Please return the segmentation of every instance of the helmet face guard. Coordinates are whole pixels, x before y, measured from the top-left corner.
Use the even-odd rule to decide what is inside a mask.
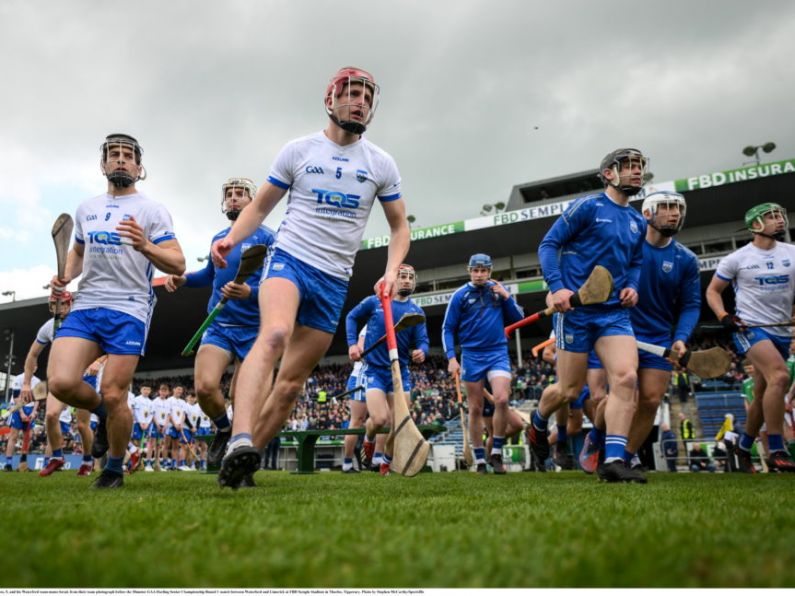
[[[648,170],[649,159],[643,155],[641,151],[633,148],[622,148],[614,151],[605,156],[601,162],[599,175],[601,179],[606,186],[612,186],[618,190],[629,196],[633,196],[639,193],[643,185],[643,180]],[[621,183],[621,172],[623,164],[629,164],[630,171],[636,163],[640,168],[641,183],[637,186],[629,183],[625,184]],[[606,178],[604,174],[606,169],[613,172],[613,181]]]
[[[355,67],[346,67],[339,70],[331,79],[327,87],[324,101],[327,114],[335,123],[348,132],[359,135],[363,134],[371,121],[377,108],[380,97],[380,89],[371,74]],[[355,119],[351,116],[358,111],[359,119]],[[362,94],[365,98],[364,102],[357,100]],[[347,110],[346,119],[340,116]],[[369,100],[367,96],[369,91]]]
[[[403,297],[407,297],[414,293],[416,286],[416,275],[414,267],[404,263],[399,266],[397,279],[398,287],[398,294]]]
[[[251,201],[256,196],[257,188],[255,184],[250,179],[241,177],[231,177],[222,186],[221,210],[227,217],[231,221],[235,221],[243,209],[232,210],[227,208],[226,201],[228,190],[243,189],[248,195]]]
[[[141,164],[143,149],[135,138],[129,135],[121,133],[115,133],[107,136],[104,143],[100,146],[101,154],[101,170],[111,184],[118,189],[126,188],[134,184],[138,181],[146,179],[146,170]],[[135,162],[140,170],[138,176],[134,178],[130,173],[122,169],[113,169],[109,172],[107,166],[111,152],[118,152],[121,156],[125,149],[133,153]]]
[[[780,241],[786,240],[786,231],[789,227],[787,212],[783,207],[775,203],[763,203],[748,210],[745,215],[745,224],[747,228],[752,234],[756,234]],[[764,233],[766,225],[765,220],[765,216],[772,213],[780,215],[784,225],[782,229],[771,234]]]
[[[658,231],[663,237],[672,237],[681,230],[684,224],[686,213],[686,202],[684,196],[678,193],[666,191],[659,191],[646,196],[641,207],[641,211],[651,227]],[[679,217],[678,222],[673,226],[669,225],[658,225],[656,220],[658,211],[661,204],[670,208],[675,205],[678,207]]]

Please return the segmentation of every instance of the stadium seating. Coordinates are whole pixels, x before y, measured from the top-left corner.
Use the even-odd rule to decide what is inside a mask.
[[[730,391],[708,391],[696,392],[695,396],[698,415],[702,425],[704,438],[712,438],[718,433],[725,419],[726,414],[734,415],[735,426],[744,426],[746,415],[744,404],[744,397],[741,392],[728,390]]]

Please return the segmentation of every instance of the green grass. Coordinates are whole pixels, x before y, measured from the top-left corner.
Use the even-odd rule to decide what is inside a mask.
[[[219,489],[213,476],[171,473],[139,474],[127,479],[124,490],[97,493],[88,489],[86,480],[66,471],[44,480],[33,474],[0,474],[0,526],[5,544],[0,587],[360,587],[763,586],[795,586],[795,560],[791,508],[795,476],[652,474],[648,485],[606,485],[577,472],[544,475],[517,473],[502,477],[481,477],[468,473],[422,474],[412,479],[333,473],[299,476],[278,472],[257,474],[258,489],[235,492]]]

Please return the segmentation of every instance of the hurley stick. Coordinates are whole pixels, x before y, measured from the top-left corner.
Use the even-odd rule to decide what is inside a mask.
[[[240,262],[234,283],[241,284],[260,268],[267,251],[267,245],[257,245],[249,246],[242,254]],[[181,353],[182,356],[190,356],[193,352],[196,345],[199,341],[206,330],[212,323],[228,302],[227,298],[222,298],[209,314],[205,320],[190,340]]]
[[[69,242],[73,231],[74,223],[72,218],[69,214],[63,213],[57,217],[53,225],[51,233],[56,252],[57,266],[57,276],[60,280],[64,277],[69,246]],[[56,309],[54,326],[55,332],[59,328],[62,320],[60,312],[60,294],[56,292]]]
[[[570,299],[572,307],[582,306],[603,303],[610,297],[613,289],[613,280],[609,271],[602,266],[596,265],[583,285]],[[505,334],[509,337],[514,330],[535,322],[544,317],[550,316],[556,311],[552,306],[505,327]]]

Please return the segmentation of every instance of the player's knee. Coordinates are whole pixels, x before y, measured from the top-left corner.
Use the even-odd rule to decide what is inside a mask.
[[[78,384],[82,382],[82,379],[78,378],[71,378],[67,376],[58,374],[54,372],[54,373],[48,376],[48,389],[55,397],[62,401],[72,395],[78,389]]]
[[[58,423],[60,414],[59,412],[46,412],[45,417],[45,422],[48,426],[54,423]]]
[[[292,328],[286,324],[271,325],[263,331],[260,338],[260,342],[268,349],[279,353],[283,352],[286,346],[292,332]]]
[[[638,379],[637,372],[632,369],[628,369],[617,372],[614,376],[611,387],[634,391],[637,385]]]
[[[195,377],[195,388],[197,396],[200,400],[211,398],[216,393],[219,388],[219,384],[208,379],[203,378],[200,376]]]
[[[274,391],[275,396],[277,396],[283,406],[292,405],[300,395],[304,387],[304,382],[300,380],[290,380],[282,379],[277,382]]]
[[[382,427],[388,425],[388,414],[385,412],[375,412],[370,415],[371,422],[372,420],[372,425],[376,428]]]
[[[777,370],[772,373],[768,382],[768,387],[773,387],[777,391],[784,393],[789,389],[789,376],[788,372],[785,368],[784,370]]]
[[[651,395],[640,393],[638,399],[638,407],[648,410],[656,410],[660,405],[662,401],[662,395],[656,394]]]

